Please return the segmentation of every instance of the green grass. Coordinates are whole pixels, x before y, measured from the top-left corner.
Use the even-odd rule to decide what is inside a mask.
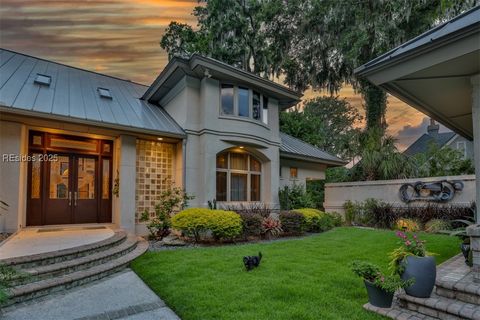
[[[382,319],[381,317],[363,310],[362,305],[368,300],[362,280],[353,275],[349,267],[350,262],[356,259],[364,259],[378,264],[386,270],[388,263],[387,254],[398,245],[394,232],[351,228],[338,228],[331,231],[310,237],[268,243],[155,252],[147,253],[133,262],[133,269],[183,320],[196,319],[249,319]],[[459,242],[456,238],[440,235],[421,234],[421,238],[427,240],[427,251],[437,253],[436,259],[438,264],[459,252]],[[260,267],[249,273],[244,270],[242,256],[257,254],[260,250],[264,257]]]

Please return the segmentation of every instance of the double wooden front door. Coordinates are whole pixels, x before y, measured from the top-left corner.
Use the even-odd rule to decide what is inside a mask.
[[[111,142],[106,141],[54,135],[43,133],[33,132],[30,138],[30,159],[29,163],[28,190],[27,225],[47,225],[81,223],[111,222],[111,157],[112,149]]]

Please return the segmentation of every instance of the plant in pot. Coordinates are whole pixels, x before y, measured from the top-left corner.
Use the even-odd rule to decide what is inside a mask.
[[[459,237],[462,241],[460,248],[465,259],[466,264],[471,267],[473,264],[472,249],[471,251],[470,238],[466,232],[466,228],[476,223],[474,217],[464,217],[464,219],[457,219],[452,221],[452,225],[457,226],[454,230],[448,232],[451,236],[455,236]]]
[[[416,280],[412,285],[405,287],[405,292],[409,295],[421,298],[429,298],[435,285],[436,273],[436,266],[435,259],[432,254],[427,252],[425,246],[425,241],[419,239],[415,233],[411,236],[403,232],[399,231],[395,234],[402,240],[400,242],[401,246],[393,251],[390,255],[391,260],[390,267],[394,274],[400,275],[401,279],[405,281],[412,279]]]
[[[398,275],[387,276],[381,273],[379,267],[371,263],[362,261],[354,261],[351,266],[353,272],[364,280],[365,285],[369,299],[369,303],[374,306],[382,308],[390,308],[392,304],[393,298],[395,291],[401,288],[412,285],[415,280],[411,279],[404,282]]]

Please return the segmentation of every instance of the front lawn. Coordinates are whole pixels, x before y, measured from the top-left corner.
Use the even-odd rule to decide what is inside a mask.
[[[363,310],[362,306],[368,299],[361,279],[354,276],[350,270],[349,263],[356,259],[364,259],[378,264],[386,268],[388,261],[387,253],[397,246],[397,239],[393,231],[385,231],[350,228],[344,227],[310,237],[268,243],[193,249],[184,249],[147,253],[133,262],[133,269],[183,320],[196,319],[249,319],[381,319],[381,317]],[[438,235],[422,234],[421,238],[427,240],[427,250],[437,253],[437,263],[441,263],[459,252],[459,241],[453,237]],[[249,273],[244,270],[242,256],[257,254],[260,250],[264,257],[260,267]]]

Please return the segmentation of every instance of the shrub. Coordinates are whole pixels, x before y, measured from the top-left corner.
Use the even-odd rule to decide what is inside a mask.
[[[235,205],[231,205],[225,206],[225,210],[237,212],[239,214],[249,214],[253,215],[254,214],[259,215],[262,217],[267,217],[271,215],[272,209],[270,206],[264,203],[260,202],[252,202],[246,204],[242,203]]]
[[[346,222],[347,225],[352,225],[352,224],[355,220],[355,205],[351,200],[347,200],[344,204],[344,206]]]
[[[447,221],[439,219],[432,219],[426,223],[425,226],[425,231],[431,233],[437,233],[444,230],[450,230],[451,228],[451,224]]]
[[[325,215],[325,213],[319,210],[310,208],[305,208],[301,209],[296,209],[292,211],[298,213],[302,214],[305,220],[305,230],[311,232],[316,232],[320,231],[319,227],[319,221],[321,217],[321,216]]]
[[[326,213],[326,214],[331,216],[333,221],[334,227],[338,227],[343,225],[343,219],[341,215],[339,213],[335,212],[328,212],[330,213]]]
[[[328,214],[325,214],[321,216],[318,222],[318,229],[322,232],[327,231],[335,227],[335,220],[333,216]]]
[[[205,208],[189,208],[178,213],[171,219],[173,228],[180,230],[188,236],[193,236],[196,242],[200,239],[200,234],[210,231],[215,239],[231,239],[241,234],[243,226],[242,225],[242,220],[239,215],[231,211],[217,210],[213,210]]]
[[[262,233],[267,237],[278,237],[282,231],[281,224],[280,220],[276,219],[272,217],[267,217],[262,219]]]
[[[237,212],[240,216],[242,220],[243,230],[243,235],[245,239],[249,236],[258,236],[262,234],[263,228],[262,230],[262,225],[263,217],[259,214],[243,213],[239,213]]]
[[[304,216],[300,213],[299,213],[292,211],[284,211],[279,214],[279,216],[280,220],[283,231],[290,234],[299,234],[303,233],[305,226],[305,220]]]
[[[421,225],[419,221],[412,219],[408,219],[405,218],[397,220],[396,225],[396,229],[404,231],[412,232],[416,232],[421,230]]]
[[[295,185],[291,186],[286,186],[282,189],[279,190],[279,196],[280,206],[282,210],[287,210],[303,208],[310,208],[315,207],[314,202],[310,193],[306,192],[305,188],[301,185]]]
[[[160,194],[159,202],[155,207],[155,211],[153,217],[151,213],[145,210],[140,217],[140,221],[147,222],[147,227],[150,231],[151,237],[161,239],[170,233],[171,222],[170,220],[171,216],[175,210],[182,210],[187,204],[189,199],[193,199],[193,196],[187,194],[183,189],[171,186]]]

